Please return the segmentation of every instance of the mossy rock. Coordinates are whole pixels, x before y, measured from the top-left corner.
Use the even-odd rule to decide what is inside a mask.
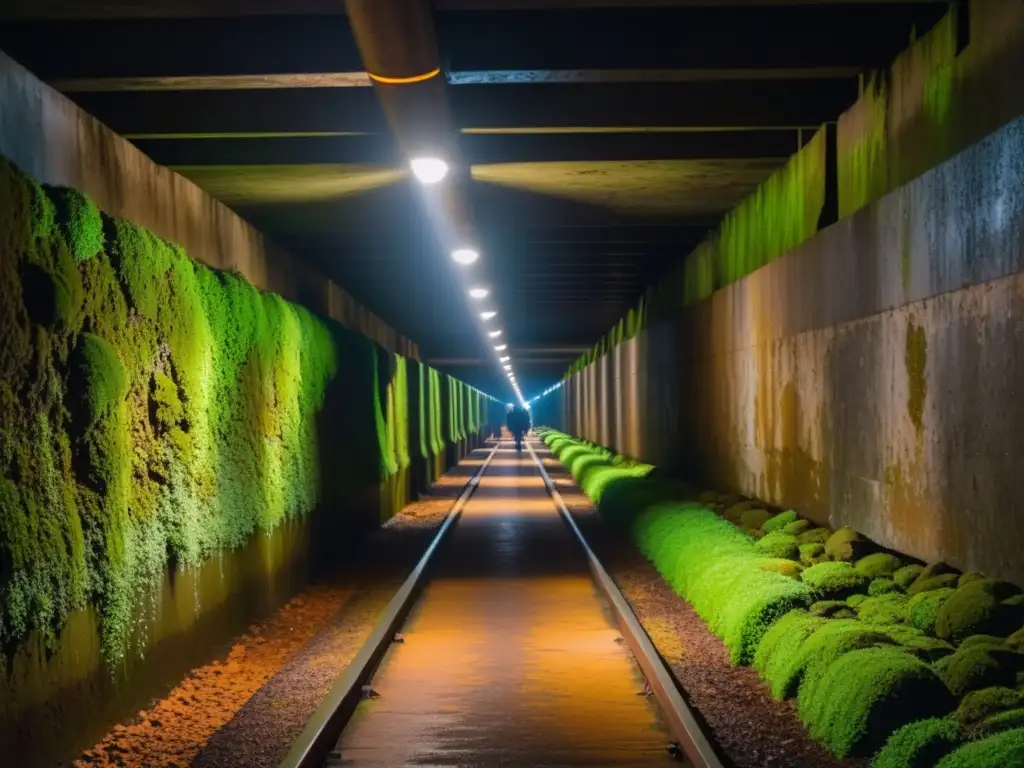
[[[730,505],[724,509],[723,516],[728,520],[736,525],[740,525],[742,514],[750,509],[760,507],[760,503],[756,500],[750,499],[746,499]]]
[[[902,589],[906,590],[919,578],[925,567],[917,564],[912,564],[903,567],[897,570],[892,577],[895,583]]]
[[[1024,652],[1024,628],[1021,628],[1012,633],[1005,639],[1005,643],[1010,647],[1019,652]]]
[[[802,564],[806,566],[810,566],[829,561],[829,558],[824,549],[824,545],[817,543],[812,543],[808,544],[798,544],[798,550],[799,558]]]
[[[943,603],[951,597],[955,592],[951,587],[923,592],[910,597],[907,607],[908,619],[911,625],[929,634],[935,634],[935,625],[938,612]]]
[[[926,592],[952,588],[956,588],[958,577],[956,574],[944,574],[925,579],[920,577],[907,589],[907,593],[911,596]]]
[[[777,573],[794,579],[798,579],[803,569],[801,565],[793,560],[782,558],[772,558],[759,561],[758,568],[762,570]]]
[[[956,649],[950,644],[937,638],[930,636],[915,628],[904,624],[897,624],[884,627],[884,631],[892,640],[918,657],[930,663],[934,663],[945,657],[950,656]]]
[[[982,634],[1006,636],[1016,627],[1020,625],[1022,608],[1018,606],[1007,606],[1001,602],[1020,591],[1015,585],[996,579],[986,579],[971,582],[959,588],[940,608],[936,617],[936,634],[941,638],[957,644],[971,635]]]
[[[67,243],[69,250],[75,261],[83,262],[93,258],[104,249],[104,237],[102,217],[98,208],[89,198],[76,190],[67,188],[49,188],[56,210],[56,222]]]
[[[128,391],[128,375],[115,347],[100,337],[90,333],[82,333],[72,357],[72,370],[73,380],[69,387],[78,397],[78,408],[73,407],[73,415],[80,424],[82,433],[111,413],[118,404],[124,401]]]
[[[964,696],[955,713],[954,718],[964,727],[973,727],[989,717],[1000,712],[1018,708],[1024,705],[1024,692],[1016,689],[1004,686],[992,686],[969,692]]]
[[[766,533],[782,530],[785,526],[798,521],[797,513],[791,509],[782,512],[764,522],[761,526]]]
[[[857,607],[867,600],[869,596],[863,593],[858,593],[851,595],[847,598],[846,603],[853,607]]]
[[[995,686],[1009,686],[1015,683],[1017,673],[1021,668],[1021,657],[1010,649],[1005,647],[983,646],[974,646],[966,648],[960,648],[951,656],[943,674],[943,678],[951,692],[958,697],[963,697],[969,692]]]
[[[957,723],[945,718],[930,718],[907,724],[890,735],[882,749],[873,757],[872,768],[933,768],[938,761],[964,743],[967,737]]]
[[[812,566],[804,571],[801,579],[819,595],[837,598],[844,597],[854,592],[866,590],[869,582],[869,578],[856,571],[850,563],[842,562],[828,562]]]
[[[978,634],[965,638],[959,645],[960,648],[967,648],[977,646],[988,647],[986,646],[1007,647],[1004,638],[986,634]]]
[[[957,586],[962,586],[969,583],[982,580],[986,578],[986,576],[979,572],[967,572],[960,575],[958,579]]]
[[[1020,728],[1024,729],[1024,708],[1016,708],[1018,709],[1009,710],[995,714],[985,719],[978,725],[977,730],[978,734],[989,735],[1012,729]]]
[[[833,533],[825,544],[826,551],[835,561],[852,561],[857,560],[867,555],[871,544],[853,529],[848,526],[844,526]]]
[[[858,560],[855,564],[855,568],[861,573],[873,579],[890,576],[902,567],[903,563],[899,558],[891,554],[883,552],[878,552],[866,556]]]
[[[1007,768],[1024,765],[1024,728],[1017,728],[979,740],[968,742],[946,756],[937,764],[936,768]]]
[[[752,664],[768,684],[773,697],[780,700],[794,696],[799,679],[796,669],[798,650],[805,641],[828,621],[824,618],[813,616],[804,610],[794,610],[781,617],[766,633],[759,644]]]
[[[771,513],[764,509],[756,508],[752,508],[743,512],[740,517],[740,526],[751,531],[760,529],[764,530],[763,525],[772,518]]]
[[[900,592],[899,588],[892,579],[884,578],[876,578],[871,581],[868,588],[868,594],[873,597],[898,592]]]
[[[833,533],[827,528],[819,527],[817,528],[812,528],[797,535],[799,545],[810,544],[820,544],[824,546]]]
[[[919,577],[925,580],[943,575],[952,574],[959,576],[959,571],[946,563],[940,561],[935,563],[927,564],[923,569]]]
[[[870,597],[858,606],[858,618],[865,623],[876,625],[884,625],[901,624],[906,620],[907,599],[902,593],[893,593],[879,596]]]
[[[819,682],[833,663],[845,654],[858,649],[896,645],[892,639],[878,628],[870,627],[855,619],[825,619],[825,625],[816,630],[804,643],[789,650],[792,660],[780,685],[788,696],[798,693],[800,701],[806,703],[812,698]]]
[[[827,618],[841,618],[852,619],[857,617],[856,611],[844,601],[829,600],[831,601],[819,601],[811,605],[809,610],[812,615]]]
[[[914,721],[942,717],[952,711],[956,703],[941,680],[928,665],[900,649],[889,647],[873,647],[849,651],[830,665],[810,698],[806,701],[801,690],[799,713],[813,737],[825,743],[833,754],[841,759],[849,756],[866,757],[878,751],[886,742],[892,732]]]
[[[764,555],[773,558],[782,558],[796,560],[799,556],[796,538],[780,531],[776,531],[767,534],[757,541],[755,548]]]
[[[785,525],[782,529],[783,532],[791,535],[798,536],[809,530],[812,526],[811,521],[800,519]]]

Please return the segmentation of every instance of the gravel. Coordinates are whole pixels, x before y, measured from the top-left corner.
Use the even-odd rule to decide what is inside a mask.
[[[794,703],[775,701],[753,667],[731,666],[727,648],[684,599],[678,596],[628,538],[610,528],[556,458],[544,458],[545,465],[585,537],[627,599],[661,656],[667,661],[691,707],[695,708],[706,726],[724,764],[742,768],[796,767],[807,768],[861,768],[868,765],[867,760],[837,760],[821,745],[813,741],[798,718]]]
[[[166,768],[190,766],[276,766],[336,678],[356,654],[380,614],[424,550],[451,507],[453,489],[448,486],[429,499],[408,506],[387,524],[367,537],[357,556],[326,582],[309,587],[264,621],[252,626],[226,654],[193,671],[163,699],[156,700],[131,722],[115,726],[98,744],[81,755],[75,766],[122,766],[130,768]]]

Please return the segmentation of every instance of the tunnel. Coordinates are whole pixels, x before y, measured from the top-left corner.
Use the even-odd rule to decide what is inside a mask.
[[[156,768],[687,766],[717,768],[1024,768],[1024,404],[1024,25],[1024,0],[3,0],[0,24],[0,765]]]

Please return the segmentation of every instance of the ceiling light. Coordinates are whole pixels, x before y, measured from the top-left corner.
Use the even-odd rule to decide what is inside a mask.
[[[503,351],[507,348],[507,344],[500,344],[502,345],[497,345],[493,348],[497,351]]]
[[[509,370],[510,371],[512,367],[510,364],[505,364],[504,367],[505,370]]]
[[[485,321],[489,320],[496,316],[497,312],[493,311],[485,311],[480,313],[480,318]]]
[[[499,358],[499,361],[503,363],[508,361],[511,358],[508,356],[503,356]]]
[[[416,178],[424,185],[430,185],[438,183],[445,178],[449,170],[448,165],[444,160],[436,157],[420,157],[412,159],[410,163],[411,169]]]
[[[501,335],[502,331],[500,330],[496,330],[489,332],[489,334],[488,334],[491,338],[495,338]]]
[[[468,248],[461,248],[452,252],[451,257],[460,264],[467,265],[471,264],[479,258],[479,254],[476,250]]]
[[[474,287],[469,290],[470,297],[477,300],[486,298],[489,294],[489,290],[485,288],[481,287]]]

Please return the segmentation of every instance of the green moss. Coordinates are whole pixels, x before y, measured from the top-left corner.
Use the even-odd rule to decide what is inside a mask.
[[[790,610],[810,603],[810,592],[805,585],[788,577],[759,569],[759,564],[763,559],[747,535],[709,510],[696,504],[662,504],[652,507],[636,518],[633,527],[634,536],[640,549],[656,566],[677,592],[687,598],[709,625],[724,641],[735,663],[750,663],[761,638],[775,620]]]
[[[78,191],[65,188],[52,188],[47,190],[54,204],[57,225],[67,243],[73,258],[80,262],[93,258],[104,249],[103,224],[99,210],[92,201]]]
[[[980,634],[971,636],[961,641],[959,648],[966,648],[976,646],[1001,646],[1005,645],[1004,639],[996,636],[984,634]]]
[[[987,718],[979,724],[978,729],[979,734],[992,734],[1012,729],[1024,729],[1024,707],[995,714]]]
[[[1014,585],[995,579],[986,579],[969,583],[961,587],[940,607],[936,617],[936,633],[939,637],[957,643],[974,634],[987,634],[1006,636],[1015,627],[1020,625],[1022,609],[1018,606],[1006,606],[1000,602],[1020,591]]]
[[[849,596],[846,600],[847,604],[853,607],[857,607],[864,603],[868,599],[869,595],[862,593],[857,593]]]
[[[962,586],[971,582],[982,580],[986,578],[984,574],[977,572],[969,572],[961,574],[957,582],[957,586]]]
[[[810,521],[804,520],[797,520],[786,525],[782,529],[783,532],[791,535],[798,536],[808,531],[811,527]]]
[[[801,563],[807,566],[815,565],[829,560],[822,544],[816,543],[800,544],[798,547],[798,553]]]
[[[102,651],[111,662],[123,655],[134,624],[170,565],[191,568],[217,550],[242,545],[256,530],[269,531],[290,517],[306,514],[321,502],[343,511],[347,493],[380,482],[382,455],[392,455],[396,466],[407,462],[408,395],[404,360],[378,352],[365,338],[320,319],[275,295],[261,293],[236,274],[216,272],[189,260],[182,249],[128,223],[104,217],[79,193],[40,187],[0,158],[0,468],[0,643],[13,648],[35,629],[51,644],[71,611],[91,605],[101,618]],[[372,445],[377,430],[381,451],[348,451],[344,470],[321,474],[321,448]],[[433,404],[426,422],[441,418],[439,377],[432,371],[424,383]],[[331,430],[318,430],[318,417],[333,379]],[[431,433],[434,448],[443,449],[439,420]]]
[[[740,515],[740,525],[749,530],[761,529],[764,525],[772,519],[771,513],[763,509],[748,509]]]
[[[1009,686],[1015,682],[1016,674],[1021,669],[1021,658],[1009,648],[989,646],[972,646],[967,648],[958,648],[949,661],[943,673],[943,678],[950,690],[956,696],[961,697],[972,691],[995,686]]]
[[[1024,704],[1024,692],[1013,688],[1002,686],[992,686],[969,692],[962,699],[954,715],[958,723],[969,728],[977,725],[986,719],[1001,712],[1018,708]]]
[[[798,534],[798,543],[802,545],[807,544],[820,544],[824,546],[833,533],[827,528],[814,528]]]
[[[795,537],[780,531],[775,531],[766,535],[755,543],[755,548],[768,557],[795,560],[799,557],[799,553]]]
[[[858,618],[865,623],[876,625],[887,625],[903,623],[906,617],[907,603],[907,598],[899,593],[892,593],[879,596],[871,597],[861,603],[858,609]]]
[[[833,533],[825,543],[825,548],[830,557],[838,561],[847,561],[856,560],[866,554],[869,543],[850,527],[844,526]]]
[[[1024,628],[1022,628],[1017,630],[1008,636],[1005,641],[1007,645],[1020,652],[1024,651]]]
[[[942,574],[942,575],[926,578],[919,577],[908,589],[907,593],[912,596],[931,591],[942,590],[948,589],[956,586],[958,579],[957,574]]]
[[[1017,728],[977,741],[967,743],[945,757],[937,764],[937,768],[990,768],[994,766],[1015,766],[1024,764],[1024,728]]]
[[[772,517],[761,526],[766,533],[782,530],[786,526],[799,520],[796,511],[790,509]]]
[[[927,365],[927,345],[924,329],[911,322],[908,325],[906,337],[905,364],[908,381],[908,393],[907,408],[908,414],[918,433],[923,431],[923,417],[924,405],[927,393],[926,369]]]
[[[793,610],[782,617],[768,630],[757,649],[753,663],[763,678],[769,685],[772,695],[777,699],[785,699],[795,695],[800,673],[797,672],[798,655],[795,651],[820,628],[826,624],[826,619],[801,610]]]
[[[954,594],[955,590],[947,588],[921,592],[911,597],[907,605],[907,614],[910,624],[919,629],[930,634],[934,634],[937,615],[942,604]]]
[[[930,718],[905,725],[890,736],[883,747],[875,756],[872,762],[872,768],[933,768],[939,760],[954,750],[966,741],[966,736],[957,724],[947,719]]]
[[[843,601],[829,600],[831,601],[820,601],[813,603],[810,607],[810,613],[815,616],[819,616],[827,618],[843,618],[850,619],[857,618],[857,613],[847,602]]]
[[[902,561],[897,557],[891,554],[881,552],[868,555],[860,559],[854,564],[858,572],[862,573],[872,579],[876,579],[880,577],[889,577],[902,567]]]
[[[843,655],[830,665],[807,696],[801,686],[799,713],[815,738],[825,743],[837,757],[870,755],[882,747],[893,731],[917,720],[943,716],[952,710],[955,704],[942,682],[928,665],[899,649],[880,647],[855,649]]]
[[[868,588],[868,594],[873,597],[887,594],[895,592],[899,592],[899,589],[892,579],[882,578],[876,578],[871,581]]]
[[[925,661],[932,663],[952,654],[954,650],[953,646],[946,642],[930,636],[913,627],[901,624],[891,624],[882,629],[892,640]]]
[[[777,573],[794,579],[798,579],[803,567],[798,563],[790,559],[780,558],[771,558],[763,560],[758,563],[758,568],[762,570]]]
[[[853,592],[866,590],[870,579],[857,571],[850,563],[842,562],[827,562],[812,566],[803,572],[802,579],[819,596],[841,597]]]
[[[895,583],[902,589],[907,590],[917,579],[925,568],[921,565],[913,564],[904,566],[893,573],[892,577]]]

